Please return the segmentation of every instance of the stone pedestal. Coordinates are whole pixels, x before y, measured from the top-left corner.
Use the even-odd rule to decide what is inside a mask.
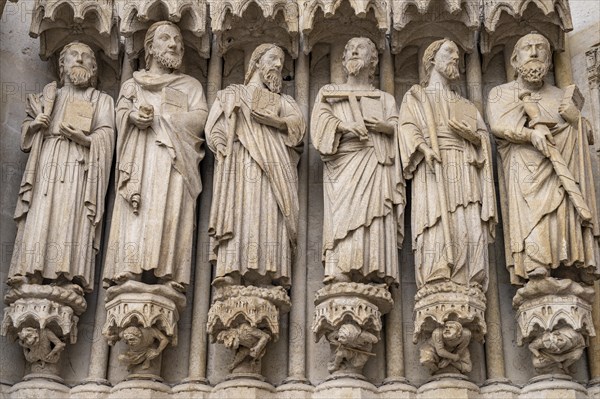
[[[70,392],[70,397],[73,399],[107,399],[111,391],[111,387],[107,380],[106,383],[101,383],[90,381],[88,381],[73,387]]]
[[[461,375],[452,375],[444,376],[442,375],[426,383],[419,388],[417,392],[417,399],[449,398],[454,399],[480,399],[480,392],[479,387]]]
[[[378,389],[380,399],[415,399],[417,394],[417,388],[409,383],[407,379],[401,378],[396,379],[386,379],[383,384]]]
[[[171,399],[187,399],[189,398],[206,399],[208,398],[213,388],[209,385],[207,381],[184,381],[183,383],[173,386],[171,392]]]
[[[584,286],[567,279],[562,280],[549,277],[529,281],[524,287],[519,289],[513,299],[513,307],[516,311],[516,316],[519,327],[517,337],[517,344],[521,346],[527,344],[533,356],[533,366],[539,374],[560,374],[566,377],[571,373],[571,367],[581,356],[586,347],[590,337],[596,336],[592,319],[592,305],[594,294],[594,287]]]
[[[235,351],[235,357],[229,368],[231,373],[230,377],[243,380],[244,378],[263,380],[261,373],[261,360],[265,353],[267,343],[271,341],[276,342],[279,336],[279,323],[280,315],[289,312],[291,303],[286,291],[281,287],[261,287],[234,285],[228,285],[216,288],[214,299],[208,315],[207,330],[212,342],[218,342]]]
[[[127,365],[129,373],[129,378],[147,380],[160,380],[161,360],[162,352],[169,343],[173,346],[177,346],[177,323],[179,319],[179,315],[186,303],[185,295],[166,285],[157,284],[153,285],[135,281],[129,281],[123,284],[109,288],[106,295],[106,319],[102,332],[110,346],[123,339],[128,346],[128,350],[119,355],[119,359]]]
[[[586,388],[571,379],[571,377],[563,375],[542,375],[537,377],[532,378],[529,382],[521,391],[519,399],[585,399],[589,398]]]
[[[488,380],[481,386],[480,391],[482,399],[517,399],[521,391],[521,389],[514,385],[512,385],[508,379],[499,379],[497,380]]]
[[[274,396],[275,388],[270,384],[257,379],[239,378],[232,378],[216,385],[209,396],[210,399],[237,399],[241,398],[248,399],[269,399]]]
[[[394,304],[391,295],[385,286],[356,283],[340,282],[328,285],[316,292],[315,302],[316,306],[312,328],[317,343],[324,336],[330,344],[331,352],[331,359],[328,365],[328,371],[337,378],[347,377],[362,378],[363,367],[370,357],[376,356],[371,351],[373,345],[379,341],[382,328],[381,316],[389,312]]]
[[[600,399],[600,379],[594,379],[589,382],[588,389],[588,395],[590,399]]]
[[[350,398],[355,399],[376,399],[379,397],[376,386],[362,379],[345,377],[340,378],[331,378],[315,387],[314,393],[312,399]]]
[[[316,388],[308,383],[285,383],[276,388],[275,393],[277,399],[303,399],[312,398]]]
[[[122,399],[126,398],[139,399],[170,399],[171,388],[167,385],[160,382],[149,380],[138,379],[134,380],[127,380],[119,383],[112,388],[108,396],[108,399]]]
[[[56,399],[69,399],[70,395],[70,389],[66,385],[52,380],[40,378],[33,378],[18,383],[12,386],[8,391],[8,397],[12,399],[45,399],[49,398]]]

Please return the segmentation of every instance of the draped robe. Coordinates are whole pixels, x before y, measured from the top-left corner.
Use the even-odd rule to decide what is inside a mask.
[[[319,152],[324,163],[323,184],[324,198],[323,247],[322,253],[326,279],[341,274],[348,276],[354,281],[398,283],[398,250],[403,240],[403,210],[405,202],[404,181],[402,177],[396,130],[393,136],[370,132],[368,140],[362,142],[353,134],[336,132],[341,121],[354,121],[348,99],[322,101],[323,88],[317,96],[311,117],[311,133],[312,143]],[[397,120],[397,108],[393,96],[379,90],[380,97],[377,101],[384,119],[396,128]]]
[[[152,271],[155,277],[187,285],[190,279],[196,199],[202,189],[199,170],[199,163],[204,155],[201,136],[203,124],[207,113],[207,105],[201,84],[195,78],[179,73],[158,75],[144,71],[134,72],[133,78],[122,85],[117,106],[118,141],[117,146],[116,195],[107,254],[104,267],[104,285],[110,285],[118,274],[124,272],[139,274],[145,271]],[[149,129],[139,130],[129,119],[130,114],[144,104],[153,105],[154,119]],[[178,91],[180,104],[174,104],[164,92],[169,91]],[[138,215],[134,213],[132,199],[137,195],[140,199]]]
[[[575,179],[592,214],[592,219],[586,222],[582,221],[556,173],[550,160],[534,147],[523,131],[528,119],[519,96],[521,92],[516,81],[493,88],[488,97],[488,118],[492,132],[496,137],[501,163],[499,170],[504,224],[506,261],[513,284],[525,284],[528,273],[538,267],[553,269],[572,267],[582,268],[588,274],[598,274],[600,258],[598,239],[600,235],[599,219],[595,196],[589,145],[592,133],[583,119],[572,125],[561,117],[558,110],[564,94],[562,89],[545,83],[537,94],[540,99],[538,105],[543,119],[557,122],[551,130],[555,144],[565,163]]]
[[[266,282],[289,287],[293,254],[296,246],[299,207],[297,188],[297,166],[306,128],[301,112],[294,100],[288,95],[280,95],[279,114],[287,123],[287,133],[259,123],[251,116],[253,87],[241,85],[232,85],[217,94],[217,98],[211,109],[206,126],[207,144],[214,153],[221,144],[228,154],[222,161],[217,157],[214,176],[213,197],[209,225],[209,233],[212,243],[211,260],[216,263],[216,278],[235,274],[252,280],[261,279]]]
[[[38,271],[45,279],[56,280],[61,273],[70,281],[78,283],[88,292],[93,290],[95,257],[98,250],[105,202],[105,196],[109,178],[115,137],[114,128],[114,104],[111,96],[89,87],[83,94],[70,87],[63,87],[57,91],[50,117],[51,121],[48,129],[42,129],[34,133],[29,131],[29,126],[38,114],[42,113],[45,100],[43,93],[28,96],[26,109],[27,115],[22,127],[21,148],[30,154],[22,181],[14,217],[19,227],[8,277],[32,275]],[[88,136],[91,140],[90,147],[85,147],[60,135],[60,127],[70,99],[93,103],[93,115]]]
[[[487,290],[488,274],[488,243],[493,240],[496,221],[495,194],[493,182],[491,147],[486,127],[481,115],[477,114],[476,134],[481,138],[480,145],[476,146],[451,131],[448,122],[451,118],[451,101],[438,90],[430,91],[416,84],[406,93],[400,112],[400,143],[405,179],[412,179],[411,223],[412,227],[412,245],[415,256],[416,283],[418,288],[437,280],[450,280],[461,285],[480,284],[483,290]],[[439,177],[427,166],[422,152],[416,148],[422,143],[431,146],[426,110],[427,103],[431,107],[434,121],[429,121],[435,128],[438,139],[443,177]],[[451,239],[444,236],[441,217],[448,217]],[[442,215],[440,203],[442,199],[446,201],[447,215]],[[439,184],[445,184],[446,198],[442,198]],[[449,249],[453,251],[454,265],[446,254]]]

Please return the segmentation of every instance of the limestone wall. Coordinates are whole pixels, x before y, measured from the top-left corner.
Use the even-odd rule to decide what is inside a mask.
[[[294,266],[306,271],[295,273],[294,285],[305,272],[305,286],[292,292],[293,307],[305,308],[304,312],[285,315],[281,321],[281,334],[278,342],[270,344],[263,362],[263,372],[269,385],[284,387],[273,397],[304,397],[328,377],[329,346],[324,340],[315,344],[311,330],[315,291],[322,287],[321,239],[323,212],[323,163],[310,143],[304,150],[300,164],[301,236],[299,259]],[[0,246],[0,282],[6,281],[17,228],[12,218],[27,157],[19,148],[21,124],[25,114],[26,94],[40,92],[44,85],[56,78],[55,55],[48,61],[40,60],[40,40],[28,35],[37,0],[20,0],[16,3],[7,2],[0,22],[0,168]],[[422,48],[434,39],[450,35],[462,38],[465,49],[473,39],[474,46],[468,52],[479,52],[477,28],[461,32],[442,19],[449,17],[443,7],[434,4],[429,12],[429,22],[416,18],[411,24],[428,24],[425,32],[416,29],[406,36],[392,34],[391,13],[382,19],[389,24],[381,31],[376,13],[371,9],[365,17],[347,16],[358,21],[353,28],[357,34],[383,38],[384,47],[392,45],[392,69],[377,74],[376,83],[383,88],[391,85],[399,105],[405,91],[419,79],[418,58],[422,53]],[[505,361],[503,386],[515,388],[506,397],[515,397],[534,375],[528,349],[516,345],[517,324],[511,302],[516,290],[510,283],[505,265],[502,224],[498,223],[496,241],[490,249],[490,266],[497,274],[501,336],[488,336],[485,344],[471,343],[473,370],[467,377],[476,384],[483,387],[489,379],[485,345],[501,348]],[[331,63],[339,56],[326,33],[340,25],[339,38],[343,43],[352,31],[335,19],[329,20],[318,11],[313,28],[290,35],[284,74],[287,78],[284,90],[310,111],[317,92],[323,85],[336,80],[338,72]],[[128,374],[117,358],[123,343],[109,349],[100,333],[104,319],[102,288],[98,285],[92,294],[86,295],[88,309],[79,322],[79,341],[65,350],[60,367],[65,386],[73,387],[84,383],[94,369],[93,361],[104,362],[105,372],[104,378],[114,387]],[[586,52],[600,43],[600,6],[597,0],[570,0],[573,30],[566,34],[565,46],[570,62],[573,79],[587,99],[583,114],[600,127],[599,107],[594,109],[593,95],[599,95],[589,87]],[[419,362],[418,347],[412,343],[414,295],[416,291],[413,257],[410,248],[410,202],[405,212],[405,241],[400,258],[401,283],[396,295],[394,328],[403,330],[404,377],[418,389],[431,378]],[[162,362],[162,376],[168,385],[178,387],[189,375],[189,360],[198,354],[191,352],[192,324],[198,313],[191,304],[210,300],[194,298],[192,286],[187,293],[188,305],[179,322],[179,345],[165,349]],[[195,276],[211,277],[208,255],[207,217],[212,193],[213,157],[207,149],[207,155],[200,165],[204,188],[198,201],[198,236],[193,267]],[[365,397],[414,397],[416,393],[410,390],[387,393],[383,384],[388,376],[387,355],[395,349],[384,338],[372,350],[377,354],[366,365],[365,372],[368,382],[380,388],[377,394],[359,385],[353,389]],[[0,337],[0,383],[4,397],[23,378],[25,363],[21,348],[6,337]],[[575,365],[574,380],[586,388],[595,377],[596,386],[589,385],[589,395],[600,395],[599,381],[600,373],[600,341],[596,339],[589,350]],[[206,378],[212,387],[224,381],[232,355],[220,345],[208,343],[208,336],[201,339],[206,348]],[[483,55],[482,91],[484,99],[491,88],[507,80],[503,52],[496,50]],[[208,53],[187,47],[185,71],[202,81],[210,101],[218,88],[210,79]],[[121,68],[125,54],[125,39],[121,37],[121,58],[115,61],[103,54],[100,88],[116,98],[121,77],[131,73]],[[234,46],[223,54],[222,87],[242,81],[246,54]],[[309,74],[309,99],[298,98],[298,57],[307,57]],[[111,176],[103,239],[105,247],[115,193]],[[306,378],[308,386],[291,386],[285,391],[285,380],[292,375],[295,380]],[[599,157],[594,157],[596,189],[600,195]],[[100,281],[103,253],[96,260],[96,285]],[[354,14],[345,0],[336,15]],[[231,18],[234,26],[250,16],[256,1],[240,19]],[[171,397],[183,397],[201,394],[193,389],[188,393],[170,393]],[[247,396],[262,395],[259,387],[248,388]],[[600,150],[600,133],[596,132],[595,154]],[[92,384],[90,390],[107,393],[106,388]],[[344,395],[340,391],[322,391],[319,395]],[[3,282],[0,286],[0,295],[4,297],[7,287]],[[462,79],[466,81],[466,66],[462,61]],[[488,388],[487,398],[500,397]],[[215,34],[212,47],[220,40],[227,41]],[[109,65],[119,65],[119,71],[110,70]],[[458,388],[461,396],[471,388]],[[309,1],[298,1],[300,7],[306,7]],[[300,29],[307,23],[301,15]],[[399,43],[403,45],[398,52],[393,47]],[[71,397],[84,397],[72,392]],[[387,320],[384,329],[391,328]]]

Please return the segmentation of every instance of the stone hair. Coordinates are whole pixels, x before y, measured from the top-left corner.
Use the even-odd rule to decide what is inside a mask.
[[[421,86],[428,86],[429,82],[434,63],[435,56],[442,46],[444,44],[447,42],[451,42],[451,39],[445,38],[435,41],[428,46],[424,53],[422,62],[424,66],[424,77],[421,81]]]
[[[258,67],[259,62],[263,55],[269,51],[274,48],[278,49],[282,55],[283,58],[285,54],[282,49],[278,46],[274,44],[270,43],[266,43],[258,46],[253,52],[250,59],[247,72],[246,73],[244,81],[244,84],[248,84],[250,80],[256,71]]]
[[[84,43],[78,41],[74,41],[66,45],[61,51],[59,57],[59,65],[60,85],[64,84],[64,62],[67,51],[74,46],[78,45],[86,47],[89,51],[92,57],[93,63],[92,71],[92,76],[89,82],[91,86],[95,88],[97,84],[97,63],[94,51],[90,47]]]
[[[349,40],[346,44],[344,50],[343,60],[345,66],[346,58],[346,54],[348,49],[348,45],[355,40],[364,40],[366,41],[370,51],[369,80],[373,80],[375,76],[376,69],[378,62],[378,52],[377,48],[371,39],[364,37],[357,37]],[[344,70],[347,74],[347,72],[344,65]]]
[[[548,53],[548,57],[544,61],[549,69],[551,65],[551,59],[550,55],[552,50],[549,42],[546,37],[541,34],[534,31],[520,38],[516,43],[513,50],[511,57],[511,65],[515,68],[514,76],[515,80],[518,76],[517,64],[518,50],[523,42],[532,36],[536,36],[541,38]]]
[[[152,57],[150,49],[152,45],[155,35],[157,29],[161,26],[171,26],[177,29],[181,37],[181,31],[177,25],[169,21],[159,21],[150,26],[150,27],[146,33],[144,41],[145,60],[146,68],[147,70],[150,65],[151,56]]]

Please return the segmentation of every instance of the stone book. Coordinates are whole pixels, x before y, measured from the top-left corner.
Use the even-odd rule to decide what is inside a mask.
[[[94,110],[92,102],[79,100],[68,101],[67,103],[63,118],[63,123],[81,129],[86,135],[90,133],[91,129]]]

